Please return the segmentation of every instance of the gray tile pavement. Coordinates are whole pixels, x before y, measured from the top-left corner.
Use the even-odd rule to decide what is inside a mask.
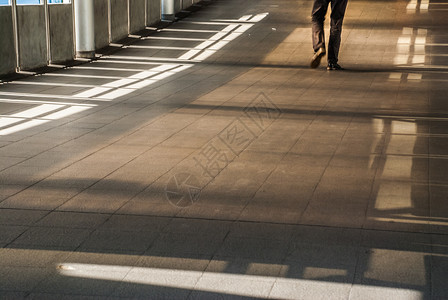
[[[448,138],[446,11],[440,1],[349,1],[343,29],[340,63],[347,69],[342,72],[326,72],[324,64],[314,71],[308,67],[312,52],[309,17],[312,1],[207,0],[200,10],[158,32],[149,32],[130,46],[89,63],[0,85],[0,299],[443,299],[447,298],[448,258],[447,152]]]

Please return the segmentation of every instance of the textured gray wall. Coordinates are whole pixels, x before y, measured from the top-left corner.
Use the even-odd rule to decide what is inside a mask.
[[[45,14],[43,5],[26,5],[17,7],[18,19],[19,43],[19,64],[22,69],[30,69],[47,65],[47,50],[46,37]],[[95,0],[95,49],[103,48],[109,44],[108,2],[111,2],[111,32],[112,42],[128,36],[128,0]],[[49,10],[50,26],[51,60],[55,62],[62,62],[72,59],[74,55],[73,16],[71,5],[64,4],[62,5],[50,5]],[[10,6],[0,6],[0,75],[14,72],[16,65],[12,12]],[[147,26],[160,21],[161,9],[161,0],[134,0],[130,0],[131,15],[130,28],[132,33],[140,30],[145,27],[144,3],[147,1]],[[183,0],[189,2],[194,0]]]
[[[134,33],[145,28],[145,1],[147,0],[129,0],[130,2],[130,33]]]
[[[19,40],[19,64],[22,69],[30,69],[47,65],[46,31],[44,5],[22,5],[24,6],[17,6]]]
[[[182,6],[183,6],[182,8],[184,9],[189,7],[193,4],[193,0],[182,0]]]
[[[182,9],[182,0],[174,0],[174,5],[175,13],[177,13],[181,11]]]
[[[111,6],[111,41],[115,41],[119,40],[128,36],[128,0],[110,0]]]
[[[161,0],[148,0],[147,9],[147,25],[150,25],[160,21],[161,17]]]
[[[73,19],[73,13],[71,4],[59,4],[57,5],[49,5],[50,33],[50,40],[51,60],[54,62],[62,62],[67,61],[73,59],[74,55]]]
[[[0,6],[0,38],[1,36],[0,45],[0,75],[4,75],[15,71],[16,62],[13,29],[12,15],[12,11],[10,6]]]
[[[95,36],[95,48],[98,49],[105,47],[109,44],[109,39],[108,16],[108,0],[95,0],[94,5],[94,18],[95,18],[94,22]]]

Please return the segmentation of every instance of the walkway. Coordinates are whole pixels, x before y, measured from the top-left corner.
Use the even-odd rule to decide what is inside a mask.
[[[59,299],[141,298],[152,299],[448,299],[448,41],[448,3],[441,0],[350,0],[345,22],[340,62],[348,70],[341,72],[309,69],[311,0],[211,0],[198,11],[164,29],[150,30],[130,44],[93,62],[0,85],[0,298]]]

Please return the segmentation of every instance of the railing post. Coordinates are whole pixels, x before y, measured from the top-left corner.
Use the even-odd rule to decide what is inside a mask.
[[[175,19],[175,3],[174,5],[175,0],[162,0],[162,14],[161,16],[163,21],[174,21]]]
[[[74,0],[75,20],[76,51],[76,56],[80,58],[95,58],[95,49],[94,26],[94,0]]]
[[[14,39],[15,46],[16,66],[16,72],[20,72],[20,66],[19,39],[18,17],[17,14],[17,5],[16,0],[12,0],[11,3],[13,23]]]
[[[50,64],[52,59],[51,56],[51,44],[50,37],[51,39],[50,28],[50,20],[49,13],[48,0],[44,0],[45,17],[46,29],[46,35],[47,53],[47,64]]]

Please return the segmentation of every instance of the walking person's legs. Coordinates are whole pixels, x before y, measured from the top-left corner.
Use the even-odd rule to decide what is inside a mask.
[[[340,46],[341,41],[342,25],[348,0],[331,0],[331,5],[332,13],[331,11],[330,34],[328,46],[328,65],[327,69],[331,70],[335,69],[337,70],[342,69],[338,64],[338,57]]]
[[[322,57],[326,54],[325,45],[324,22],[330,0],[314,0],[314,3],[312,11],[312,34],[313,48],[315,53],[311,61],[311,68],[317,68],[319,65]]]

